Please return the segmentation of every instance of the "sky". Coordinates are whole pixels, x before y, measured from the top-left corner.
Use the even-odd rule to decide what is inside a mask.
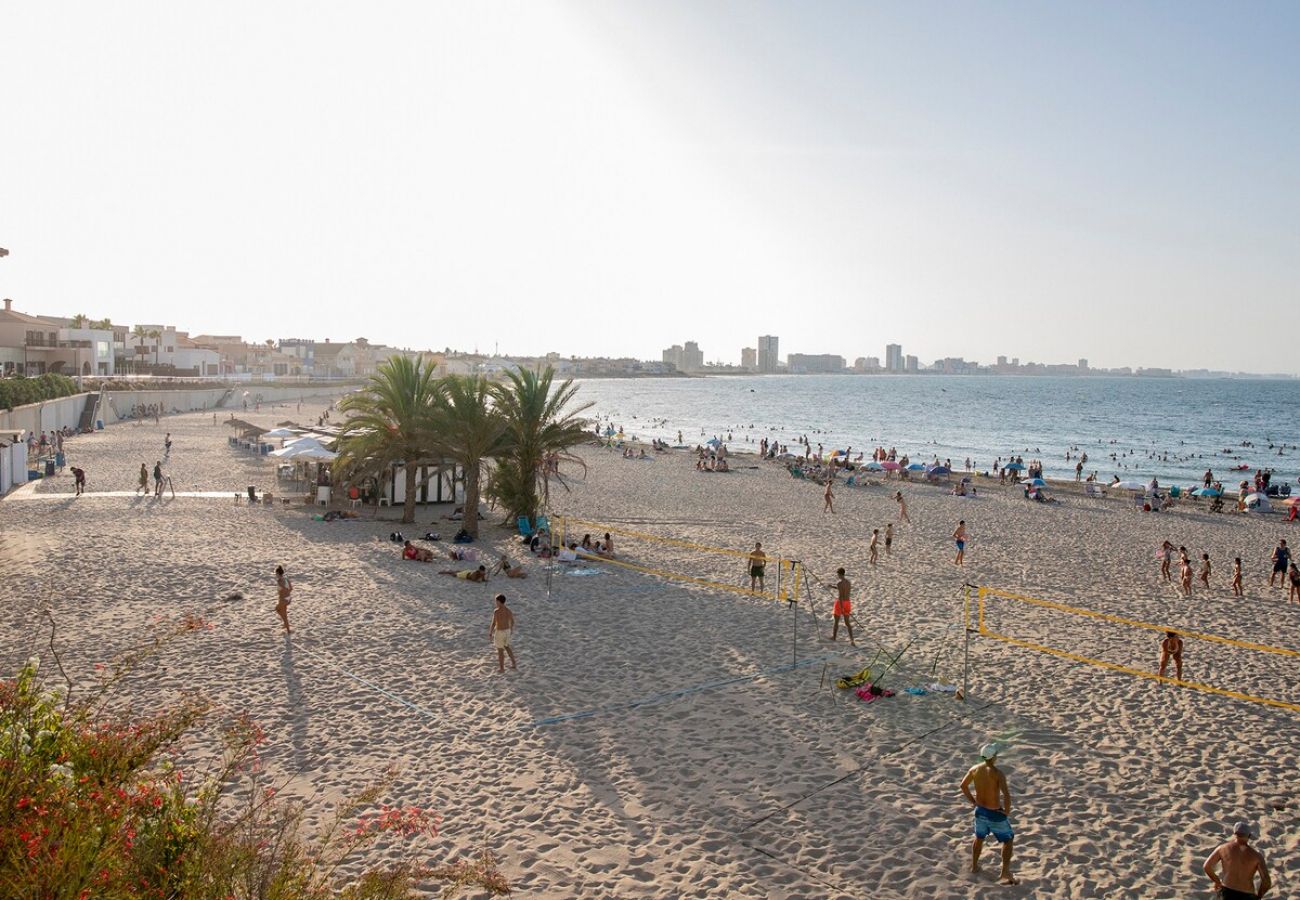
[[[406,347],[658,359],[663,347],[696,339],[708,360],[735,364],[760,334],[777,334],[786,352],[882,357],[888,341],[921,358],[1017,356],[1028,361],[1300,373],[1294,348],[1300,293],[1300,4],[1148,3],[580,2],[236,3],[7,3],[0,28],[0,216],[0,292],[21,311],[174,325],[193,334],[357,339]]]

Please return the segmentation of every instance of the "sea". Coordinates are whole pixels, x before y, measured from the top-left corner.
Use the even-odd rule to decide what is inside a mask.
[[[995,460],[1014,456],[1043,461],[1046,478],[1073,478],[1079,453],[1088,453],[1084,476],[1095,471],[1100,481],[1159,478],[1164,484],[1199,484],[1207,468],[1230,489],[1258,468],[1272,468],[1274,484],[1300,477],[1300,379],[1200,379],[1143,377],[774,375],[683,378],[580,379],[577,401],[592,404],[583,414],[638,440],[656,438],[693,447],[715,437],[725,441],[731,451],[756,452],[764,436],[802,454],[796,443],[805,435],[815,451],[852,450],[852,455],[884,445],[916,461],[949,460],[959,472],[969,457],[977,471],[990,471]]]

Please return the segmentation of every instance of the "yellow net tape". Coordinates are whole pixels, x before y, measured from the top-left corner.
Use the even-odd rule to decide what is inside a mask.
[[[983,619],[984,597],[988,594],[1073,614],[1106,620],[1117,623],[1160,632],[1174,631],[1185,637],[1286,656],[1300,657],[1300,651],[1255,643],[1219,636],[1189,631],[1179,627],[1143,622],[1114,615],[1003,591],[999,589],[980,587],[980,624],[983,628]]]
[[[579,552],[582,557],[594,562],[613,565],[660,577],[683,581],[741,595],[781,601],[797,600],[800,571],[796,562],[769,555],[768,560],[777,564],[778,574],[772,591],[758,591],[745,586],[657,568],[620,559]],[[606,532],[643,540],[733,557],[747,559],[749,552],[698,544],[682,540],[614,527],[605,524],[560,516],[555,518],[557,539],[563,543],[569,528],[586,528],[601,534]]]
[[[1142,678],[1180,686],[1203,692],[1287,710],[1300,712],[1300,703],[1266,698],[1198,682],[1182,680],[1129,666],[1101,660],[993,631],[985,625],[986,596],[991,595],[1080,615],[1084,615],[1157,631],[1175,631],[1183,636],[1288,656],[1300,656],[1296,651],[1211,635],[1198,634],[1174,627],[1147,623],[998,590],[980,587],[977,601],[978,633],[983,636],[1047,654]],[[969,624],[969,605],[966,618]]]

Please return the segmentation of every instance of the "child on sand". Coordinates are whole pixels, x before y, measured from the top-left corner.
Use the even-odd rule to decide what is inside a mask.
[[[885,551],[887,556],[892,555],[893,525],[892,523],[887,523],[885,534]]]
[[[1235,557],[1233,565],[1232,588],[1234,596],[1243,596],[1244,592],[1242,586],[1242,566],[1240,557]]]
[[[834,480],[833,476],[827,481],[824,496],[825,503],[823,513],[829,512],[834,515],[833,500],[834,500],[833,487]]]
[[[489,630],[489,638],[493,643],[497,651],[498,661],[498,672],[504,673],[504,658],[508,653],[511,663],[511,669],[518,669],[512,647],[512,635],[514,627],[514,618],[512,613],[506,606],[506,598],[504,594],[499,594],[495,596],[496,604]]]
[[[876,527],[873,531],[869,546],[870,562],[873,566],[877,564],[878,552],[878,546],[880,535],[880,529]]]
[[[967,538],[967,532],[964,520],[960,520],[958,525],[952,536],[956,547],[956,555],[953,563],[959,567],[964,565],[964,551]]]
[[[1208,553],[1203,553],[1201,567],[1199,577],[1201,581],[1208,590],[1209,587],[1209,580],[1211,573],[1211,561]]]
[[[1183,596],[1190,597],[1192,593],[1192,581],[1193,575],[1192,566],[1189,559],[1184,552],[1181,560],[1180,577],[1180,586]]]
[[[1183,642],[1176,632],[1168,631],[1161,643],[1161,649],[1158,675],[1165,676],[1169,660],[1173,660],[1175,667],[1175,676],[1177,680],[1182,680],[1182,664]]]
[[[1167,582],[1172,580],[1171,571],[1172,558],[1174,547],[1170,541],[1165,540],[1162,545],[1157,555],[1160,561],[1160,573],[1164,580]]]
[[[901,491],[896,491],[895,498],[899,508],[899,522],[910,522],[910,518],[907,510],[907,506]]]

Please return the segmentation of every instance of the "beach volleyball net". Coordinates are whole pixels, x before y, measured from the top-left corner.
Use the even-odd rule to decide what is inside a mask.
[[[802,597],[800,564],[764,546],[766,560],[761,581],[751,586],[749,550],[708,545],[648,531],[649,524],[604,523],[556,515],[552,524],[556,544],[578,544],[580,556],[602,566],[609,565],[667,579],[763,600],[797,602]],[[585,535],[594,542],[603,541],[606,532],[613,537],[615,556],[608,557],[582,551],[581,544]]]
[[[998,642],[1119,673],[1266,706],[1300,712],[1300,699],[1292,688],[1300,674],[1300,651],[1192,630],[1177,625],[1153,623],[985,586],[967,585],[964,607],[967,631]],[[1175,632],[1183,641],[1184,679],[1176,679],[1174,662],[1170,661],[1165,676],[1158,673],[1159,644],[1166,632]],[[1087,620],[1088,628],[1077,627],[1079,619]]]

